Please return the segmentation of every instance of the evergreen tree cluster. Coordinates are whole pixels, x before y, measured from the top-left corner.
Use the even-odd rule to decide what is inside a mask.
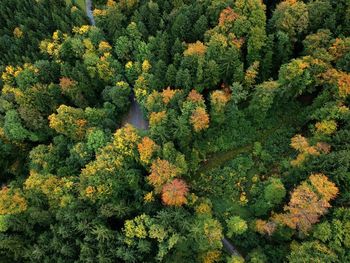
[[[93,13],[97,26],[90,25],[84,11],[73,2],[60,0],[2,0],[0,10],[0,262],[9,262],[175,262],[249,262],[253,263],[276,262],[350,262],[350,2],[346,0],[295,0],[273,1],[251,0],[106,0],[94,1]],[[148,125],[145,129],[128,124],[130,117],[145,119]],[[142,112],[135,112],[136,105]]]

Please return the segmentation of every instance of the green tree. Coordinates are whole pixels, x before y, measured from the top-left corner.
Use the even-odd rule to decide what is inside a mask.
[[[231,237],[238,235],[240,235],[247,231],[248,227],[248,226],[245,220],[244,220],[238,216],[233,216],[227,220],[228,236]]]

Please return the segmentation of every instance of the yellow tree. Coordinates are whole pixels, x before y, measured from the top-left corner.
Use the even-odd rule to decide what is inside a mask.
[[[176,89],[170,89],[170,87],[169,87],[165,89],[164,89],[161,94],[163,103],[166,104],[168,104],[173,98],[177,93],[181,92],[180,90]]]
[[[151,113],[149,118],[150,126],[153,127],[165,120],[167,116],[166,111],[162,111],[160,112],[153,112]]]
[[[0,191],[0,215],[15,214],[17,214],[23,212],[27,209],[27,203],[24,197],[18,189],[11,189],[7,187],[3,187]]]
[[[89,163],[86,166],[82,171],[80,177],[80,185],[81,195],[92,200],[99,199],[104,199],[112,194],[124,191],[126,187],[130,187],[133,183],[129,176],[134,176],[125,171],[125,163],[133,162],[138,155],[137,150],[137,145],[140,139],[136,129],[132,125],[128,124],[122,128],[117,130],[113,137],[113,141],[101,148],[96,156],[96,160]]]
[[[83,110],[79,108],[75,108],[64,105],[61,105],[57,110],[57,114],[53,114],[49,116],[49,126],[57,132],[65,135],[73,139],[77,139],[78,140],[82,139],[85,135],[87,127],[88,122],[85,118]]]
[[[13,35],[17,38],[22,38],[23,36],[23,32],[20,27],[16,27],[13,32]]]
[[[195,43],[190,43],[188,46],[187,50],[184,51],[184,56],[194,56],[192,55],[203,56],[206,52],[207,48],[202,42],[198,41]]]
[[[140,159],[143,163],[148,164],[151,160],[153,154],[159,147],[153,140],[148,137],[143,137],[141,142],[138,145],[138,151],[140,155]]]
[[[204,107],[197,107],[192,113],[191,117],[190,118],[190,122],[193,126],[193,128],[195,132],[199,132],[209,127],[209,117]]]
[[[291,140],[291,147],[298,151],[302,152],[307,150],[306,149],[309,147],[309,144],[306,138],[298,134],[299,135],[295,135]]]
[[[338,192],[338,189],[334,183],[328,180],[328,178],[323,174],[312,174],[309,178],[309,180],[312,186],[317,192],[320,197],[327,202],[335,198]]]
[[[316,132],[322,134],[326,135],[330,135],[336,132],[337,126],[337,125],[336,121],[332,120],[323,120],[325,121],[318,122],[315,124]]]
[[[211,107],[211,117],[213,121],[222,122],[223,122],[225,118],[224,114],[225,110],[225,106],[226,106],[230,99],[230,94],[225,92],[221,90],[217,90],[213,92],[212,92],[210,97]]]
[[[300,152],[299,153],[296,159],[291,161],[292,166],[298,166],[302,164],[310,154],[316,156],[322,154],[320,153],[324,153],[326,154],[330,152],[330,148],[331,148],[329,144],[323,142],[319,142],[314,146],[310,146],[308,140],[304,137],[298,134],[294,136],[291,140],[291,142],[290,146],[296,150]],[[323,129],[325,128],[323,127],[318,127]],[[327,132],[330,128],[326,128],[328,129]]]
[[[255,84],[259,69],[260,63],[257,61],[256,61],[246,70],[244,78],[244,82],[247,87],[250,87]]]

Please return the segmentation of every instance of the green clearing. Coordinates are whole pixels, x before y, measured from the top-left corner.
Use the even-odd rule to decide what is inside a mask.
[[[85,0],[65,0],[67,4],[77,5],[78,6],[85,12]]]
[[[256,140],[249,144],[229,150],[210,154],[205,162],[203,162],[197,172],[197,174],[206,173],[211,170],[215,168],[219,167],[238,156],[240,154],[248,152],[252,150],[255,142],[259,142],[263,145],[269,136],[273,136],[278,130],[284,129],[288,127],[302,127],[305,125],[305,121],[298,120],[295,116],[300,116],[301,113],[297,111],[293,112],[293,111],[290,112],[288,111],[275,120],[276,124],[262,132],[260,136]]]

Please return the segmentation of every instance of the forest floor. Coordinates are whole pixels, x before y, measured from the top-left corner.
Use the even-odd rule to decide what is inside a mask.
[[[253,148],[253,144],[248,145],[232,149],[224,152],[220,152],[213,154],[208,157],[207,161],[203,162],[198,172],[207,172],[217,167],[219,167],[225,163],[233,159],[240,154],[243,153],[251,151]]]
[[[86,7],[85,9],[85,0],[74,0],[76,1],[72,0],[66,0],[67,5],[68,4],[71,4],[76,3],[81,9],[85,11]]]
[[[246,153],[253,150],[254,144],[255,142],[259,142],[263,145],[269,136],[274,136],[278,130],[284,129],[292,127],[296,128],[299,127],[303,127],[305,123],[298,123],[301,122],[294,117],[299,115],[295,113],[288,112],[281,116],[278,120],[275,125],[271,127],[265,131],[263,131],[257,140],[247,145],[231,149],[226,151],[209,154],[206,161],[202,163],[197,173],[206,173],[213,169],[221,166],[243,153]]]

